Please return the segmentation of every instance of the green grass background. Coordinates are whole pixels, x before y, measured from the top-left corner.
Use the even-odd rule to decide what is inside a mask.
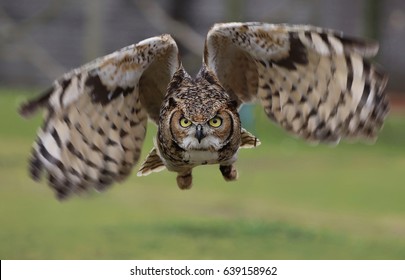
[[[267,120],[260,108],[256,108],[256,133],[263,143],[258,149],[241,150],[237,164],[240,177],[235,183],[224,183],[217,166],[205,166],[194,169],[194,187],[188,191],[182,191],[177,188],[174,174],[166,171],[139,178],[134,174],[122,184],[117,184],[105,193],[93,193],[61,203],[55,200],[45,181],[39,184],[31,181],[27,174],[27,158],[38,126],[41,122],[40,114],[30,121],[19,117],[16,111],[20,103],[34,94],[34,91],[9,90],[2,89],[0,96],[0,259],[405,259],[405,116],[392,114],[388,119],[379,139],[375,145],[342,143],[336,147],[310,145],[286,134]],[[142,160],[152,144],[151,138],[157,130],[151,125],[147,135]]]

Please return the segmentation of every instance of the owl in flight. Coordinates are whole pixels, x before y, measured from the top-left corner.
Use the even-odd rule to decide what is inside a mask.
[[[177,173],[177,185],[182,189],[189,189],[192,184],[192,169],[198,165],[217,164],[225,180],[230,181],[237,179],[237,171],[234,166],[239,148],[257,147],[261,142],[241,126],[238,109],[244,103],[256,101],[262,105],[267,116],[290,133],[312,142],[337,142],[342,138],[358,138],[375,139],[388,112],[388,102],[384,91],[388,77],[367,59],[377,55],[378,44],[343,36],[340,32],[311,26],[258,23],[223,23],[214,25],[207,34],[201,70],[194,79],[187,73],[180,62],[177,45],[170,35],[163,35],[147,39],[95,60],[62,76],[42,96],[23,105],[19,112],[24,116],[29,116],[43,106],[46,110],[45,121],[33,146],[29,170],[33,179],[38,181],[44,172],[58,199],[93,188],[101,191],[115,182],[125,180],[139,159],[149,119],[159,126],[154,146],[139,169],[139,176],[166,169]]]

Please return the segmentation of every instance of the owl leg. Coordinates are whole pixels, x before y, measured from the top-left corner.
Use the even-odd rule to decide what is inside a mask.
[[[235,167],[231,164],[232,165],[220,165],[220,167],[219,168],[223,176],[226,181],[232,181],[237,180],[238,177],[238,173]]]
[[[190,189],[192,185],[192,169],[190,169],[184,172],[179,172],[177,178],[177,183],[179,188],[183,190],[188,189]]]

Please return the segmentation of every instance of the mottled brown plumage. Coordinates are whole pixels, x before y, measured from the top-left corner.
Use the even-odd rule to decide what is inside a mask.
[[[337,142],[342,138],[356,138],[375,139],[388,112],[388,103],[384,90],[388,76],[366,59],[377,54],[378,44],[346,37],[338,32],[310,26],[278,25],[262,23],[228,23],[213,25],[207,36],[201,69],[196,78],[190,77],[181,65],[176,44],[169,34],[147,39],[89,63],[64,75],[42,96],[24,105],[20,111],[27,116],[44,106],[47,111],[44,124],[33,147],[30,168],[31,177],[38,181],[44,172],[48,177],[49,185],[54,189],[59,199],[93,188],[101,191],[116,181],[124,180],[138,161],[145,136],[147,117],[158,125],[158,131],[153,148],[140,168],[138,175],[145,175],[165,169],[178,173],[177,184],[182,189],[190,188],[192,183],[192,169],[198,165],[217,164],[225,180],[230,181],[237,179],[237,172],[234,165],[239,148],[252,148],[261,144],[257,138],[242,128],[237,110],[242,103],[260,101],[268,117],[293,134],[313,142]]]
[[[217,163],[221,166],[231,166],[236,160],[236,153],[241,143],[241,126],[237,110],[237,106],[221,86],[215,76],[204,67],[194,80],[181,67],[175,74],[168,88],[161,112],[158,130],[157,152],[160,156],[168,170],[179,173],[178,184],[182,189],[191,187],[191,171],[194,166]],[[219,117],[223,123],[217,128],[213,128],[207,123],[215,117]],[[203,138],[199,142],[195,137],[198,124],[202,127]],[[188,127],[184,128],[179,124],[182,117],[193,123]],[[226,172],[225,176],[229,176]]]

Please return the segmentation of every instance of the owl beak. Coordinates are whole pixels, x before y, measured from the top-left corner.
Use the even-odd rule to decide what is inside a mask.
[[[198,140],[199,143],[201,143],[201,141],[205,136],[203,132],[203,128],[201,124],[198,124],[196,128],[196,131],[195,136]]]

